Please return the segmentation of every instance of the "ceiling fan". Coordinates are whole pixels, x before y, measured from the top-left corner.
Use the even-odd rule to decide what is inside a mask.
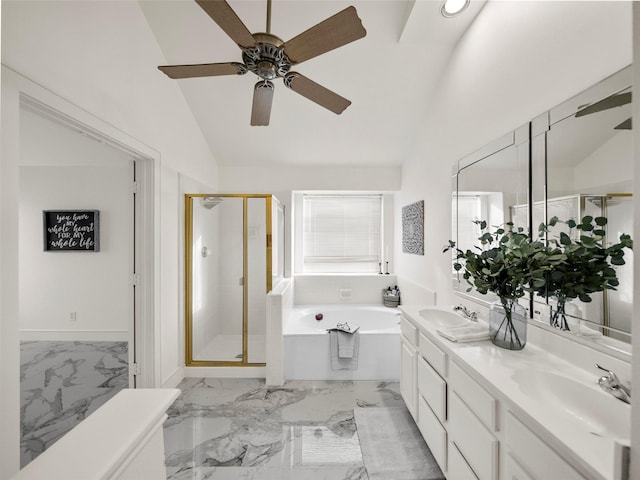
[[[271,0],[267,0],[267,10],[266,33],[251,33],[225,0],[194,0],[242,50],[242,63],[234,62],[186,65],[161,66],[157,68],[173,79],[228,75],[244,75],[248,70],[260,77],[254,88],[251,122],[251,126],[265,126],[269,124],[274,88],[273,80],[279,77],[283,79],[286,86],[299,94],[337,114],[342,113],[352,102],[320,85],[299,73],[290,71],[291,67],[327,52],[364,37],[366,32],[355,8],[351,6],[328,18],[286,42],[270,33],[271,13]]]

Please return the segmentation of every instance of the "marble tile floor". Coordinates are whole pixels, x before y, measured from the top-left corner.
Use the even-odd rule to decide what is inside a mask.
[[[20,361],[21,443],[20,447],[21,463],[22,468],[113,396],[120,390],[129,386],[128,367],[128,343],[124,342],[26,341],[20,344]]]
[[[363,461],[353,413],[354,406],[369,407],[404,406],[397,383],[365,381],[290,381],[279,387],[267,387],[261,379],[240,379],[188,378],[178,386],[183,392],[168,411],[169,417],[164,425],[167,480],[369,480]]]

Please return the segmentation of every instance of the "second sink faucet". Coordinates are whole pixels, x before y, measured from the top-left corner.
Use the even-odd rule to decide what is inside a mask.
[[[614,372],[607,369],[596,363],[597,368],[607,373],[608,374],[599,378],[598,383],[601,388],[623,402],[630,404],[631,402],[631,388],[622,383]]]
[[[471,321],[476,322],[478,321],[477,312],[471,311],[464,306],[465,305],[459,304],[461,305],[456,306],[453,308],[454,312],[459,312],[463,317],[468,319]]]

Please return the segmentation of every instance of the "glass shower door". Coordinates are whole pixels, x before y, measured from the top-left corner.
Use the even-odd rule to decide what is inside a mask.
[[[206,197],[192,197],[191,260],[191,315],[192,363],[203,362],[215,362],[234,363],[243,361],[243,332],[244,238],[244,199],[239,197],[205,196]]]

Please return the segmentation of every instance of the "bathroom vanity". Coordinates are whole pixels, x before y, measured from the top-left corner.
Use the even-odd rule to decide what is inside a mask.
[[[435,458],[448,479],[510,480],[585,479],[623,480],[627,478],[630,430],[630,406],[600,390],[597,384],[599,373],[591,363],[579,367],[565,357],[554,355],[552,346],[542,337],[549,334],[536,327],[524,351],[510,351],[496,347],[489,340],[465,343],[450,342],[437,334],[436,329],[468,322],[450,309],[433,307],[401,306],[401,392],[406,404]],[[597,361],[607,362],[607,358],[597,357]]]

